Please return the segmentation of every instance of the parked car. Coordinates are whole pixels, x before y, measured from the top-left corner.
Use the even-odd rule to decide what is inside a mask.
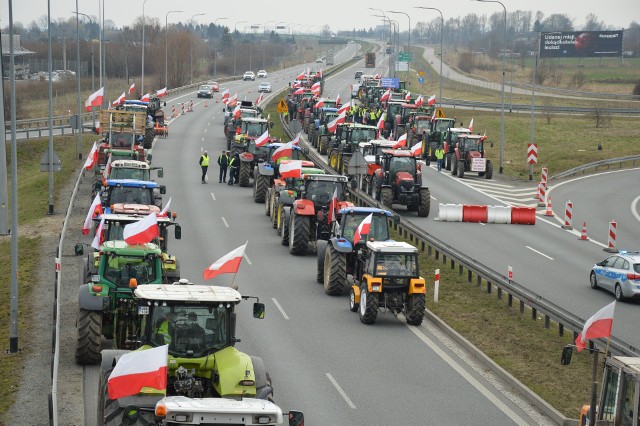
[[[355,74],[355,79],[357,80],[362,76],[363,72],[361,71],[356,71]]]
[[[266,82],[261,82],[258,87],[258,92],[265,92],[269,93],[272,91],[270,82],[268,82],[264,81]]]
[[[593,289],[600,288],[612,292],[615,296],[616,300],[620,301],[629,298],[640,299],[640,252],[634,252],[620,251],[618,254],[612,255],[594,265],[590,274],[590,283]]]
[[[260,78],[266,78],[268,74],[266,70],[259,70],[257,74],[257,77]]]
[[[254,81],[256,77],[255,78],[255,73],[252,71],[248,71],[244,73],[243,77],[243,81],[245,81],[249,80]]]
[[[201,85],[198,90],[197,97],[198,98],[212,98],[213,96],[213,91],[211,85]]]

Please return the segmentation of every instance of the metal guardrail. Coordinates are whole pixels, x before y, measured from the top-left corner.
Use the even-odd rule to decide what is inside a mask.
[[[501,110],[503,104],[468,100],[464,100],[452,98],[447,98],[443,97],[443,104],[450,106],[455,109],[458,106],[475,109],[488,109],[496,111]],[[596,107],[581,107],[555,106],[535,105],[534,109],[537,113],[570,114],[592,114],[596,111]],[[613,115],[630,115],[635,116],[640,115],[640,108],[597,108],[601,113]],[[511,104],[511,106],[505,104],[505,109],[509,109],[522,112],[531,112],[531,105],[519,104]]]
[[[623,157],[601,160],[576,167],[554,175],[550,176],[548,180],[559,179],[565,177],[571,176],[580,173],[584,174],[588,170],[593,169],[597,172],[599,167],[606,166],[608,171],[611,165],[619,164],[619,168],[622,168],[622,164],[628,162],[632,162],[633,167],[636,167],[636,162],[640,160],[640,155],[635,155],[631,156]]]

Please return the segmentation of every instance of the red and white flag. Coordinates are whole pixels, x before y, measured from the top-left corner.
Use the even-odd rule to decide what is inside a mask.
[[[229,89],[226,89],[222,92],[221,97],[221,102],[224,104],[226,104],[228,101],[230,93],[229,94]]]
[[[260,93],[259,97],[258,98],[255,102],[256,105],[261,103],[263,99],[263,93]]]
[[[293,92],[293,95],[302,95],[304,92],[304,88],[300,87],[302,88],[299,88]]]
[[[163,208],[158,214],[157,216],[159,217],[163,217],[167,216],[170,206],[172,198],[171,196],[169,200],[167,203]]]
[[[303,70],[296,78],[296,80],[300,80],[304,79],[305,75],[305,71]]]
[[[233,96],[228,98],[227,102],[227,106],[236,106],[237,104],[237,94],[236,92]]]
[[[302,160],[292,160],[285,162],[281,163],[279,169],[280,178],[284,179],[289,178],[300,178],[301,176],[302,164]]]
[[[301,134],[303,132],[298,132],[298,133],[293,140],[289,141],[294,145],[299,145]]]
[[[405,97],[405,101],[408,102],[410,101],[411,97],[411,93],[410,91],[406,93]]]
[[[117,106],[118,106],[124,102],[126,98],[126,95],[124,91],[116,100],[112,102],[112,106],[116,107]]]
[[[436,98],[435,94],[430,97],[429,97],[427,101],[427,105],[430,106],[434,105],[436,102]]]
[[[423,98],[422,95],[420,95],[416,98],[415,103],[415,105],[420,106],[422,106],[423,102]]]
[[[291,142],[289,142],[284,144],[275,150],[272,155],[272,160],[275,161],[284,157],[288,157],[290,158],[292,154],[294,144]]]
[[[144,95],[140,100],[140,101],[145,102],[149,102],[150,100],[150,93],[148,93]]]
[[[104,214],[101,219],[100,223],[96,231],[94,238],[92,242],[91,247],[97,249],[95,250],[99,250],[101,245],[103,241],[103,235],[105,219]]]
[[[99,90],[89,96],[89,98],[85,101],[85,105],[86,111],[91,111],[91,108],[95,106],[101,106],[103,101],[104,91],[104,87],[101,87]]]
[[[321,84],[320,82],[316,82],[312,85],[311,90],[314,91],[320,90],[321,86]]]
[[[345,113],[350,110],[352,103],[353,102],[349,101],[341,106],[340,107],[337,112],[340,114]]]
[[[362,238],[363,235],[368,235],[370,231],[370,227],[372,220],[373,214],[370,214],[362,221],[356,230],[356,231],[354,235],[353,243],[354,245],[358,243]]]
[[[232,273],[237,273],[239,269],[248,241],[245,244],[239,247],[217,260],[204,270],[203,276],[204,280],[209,280],[221,274]]]
[[[302,85],[302,83],[301,82],[296,80],[293,84],[292,87],[294,89],[300,88]]]
[[[614,316],[615,306],[615,301],[601,309],[586,321],[582,331],[574,341],[579,352],[586,347],[587,340],[601,338],[610,338]]]
[[[339,114],[336,118],[327,124],[327,130],[331,133],[335,133],[336,130],[338,125],[341,124],[345,123],[346,117],[346,115],[344,111],[343,112]]]
[[[157,218],[155,214],[150,214],[143,219],[137,222],[132,223],[125,226],[123,232],[123,237],[126,243],[130,245],[144,244],[149,242],[160,235],[157,222]]]
[[[128,352],[121,356],[108,379],[108,393],[109,399],[114,400],[121,398],[138,394],[143,388],[147,387],[166,392],[167,382],[168,344],[154,348],[145,350]]]
[[[106,180],[109,176],[111,168],[112,155],[110,153],[106,164],[102,174],[104,180],[105,179]]]
[[[397,149],[402,147],[406,147],[407,143],[407,133],[404,133],[403,135],[399,137],[397,141],[392,147],[393,149]]]
[[[163,97],[167,95],[167,87],[166,87],[162,89],[161,89],[156,92],[156,96],[160,98],[161,97]]]
[[[386,117],[386,112],[385,111],[380,117],[377,124],[377,128],[381,131],[384,130],[384,124]]]
[[[413,156],[417,157],[421,156],[422,152],[422,143],[420,142],[417,143],[411,147],[411,152]]]
[[[94,142],[94,143],[91,150],[88,155],[84,165],[83,167],[87,170],[91,170],[95,165],[97,163],[98,157],[98,147],[96,142]]]
[[[430,120],[431,122],[435,122],[436,116],[436,110],[434,109],[432,116]]]
[[[256,147],[260,147],[267,144],[269,141],[269,131],[267,128],[264,133],[255,140],[255,145]]]
[[[240,118],[241,116],[242,111],[241,110],[240,105],[236,105],[236,106],[232,113],[233,118],[236,119]]]
[[[327,216],[328,220],[329,225],[330,224],[336,221],[337,211],[338,205],[337,188],[335,188],[334,191],[331,201],[329,205],[328,214]]]
[[[384,102],[388,100],[390,98],[391,94],[391,90],[390,88],[386,91],[384,92],[380,99],[380,102]]]
[[[135,83],[136,82],[132,83],[130,87],[128,93],[129,91],[129,95],[130,94],[134,93],[135,89]]]
[[[91,228],[91,224],[92,218],[96,215],[102,215],[102,208],[101,203],[100,194],[96,194],[96,195],[90,207],[81,230],[83,235],[88,235]]]
[[[320,98],[314,105],[314,109],[316,109],[320,108],[324,106],[324,98]]]
[[[472,118],[468,128],[470,132],[471,131],[472,133],[473,129],[473,120],[474,122],[473,118]]]
[[[339,108],[340,104],[341,99],[339,93],[336,98],[336,106],[338,106]]]

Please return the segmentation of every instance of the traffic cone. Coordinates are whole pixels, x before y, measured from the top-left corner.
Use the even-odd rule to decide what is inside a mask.
[[[553,216],[552,206],[551,197],[550,198],[549,196],[547,205],[546,207],[545,216]]]
[[[583,240],[588,240],[586,224],[586,222],[584,222],[583,225],[583,227],[580,238],[578,239]]]
[[[204,107],[208,107],[208,100],[205,100]]]
[[[215,103],[219,103],[219,98],[220,97],[216,96],[215,101]]]

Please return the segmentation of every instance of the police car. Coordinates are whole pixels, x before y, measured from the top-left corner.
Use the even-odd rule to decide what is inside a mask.
[[[617,254],[613,255],[594,265],[590,274],[590,283],[592,288],[602,288],[613,293],[618,301],[630,298],[640,299],[640,252],[635,252],[621,251]]]

